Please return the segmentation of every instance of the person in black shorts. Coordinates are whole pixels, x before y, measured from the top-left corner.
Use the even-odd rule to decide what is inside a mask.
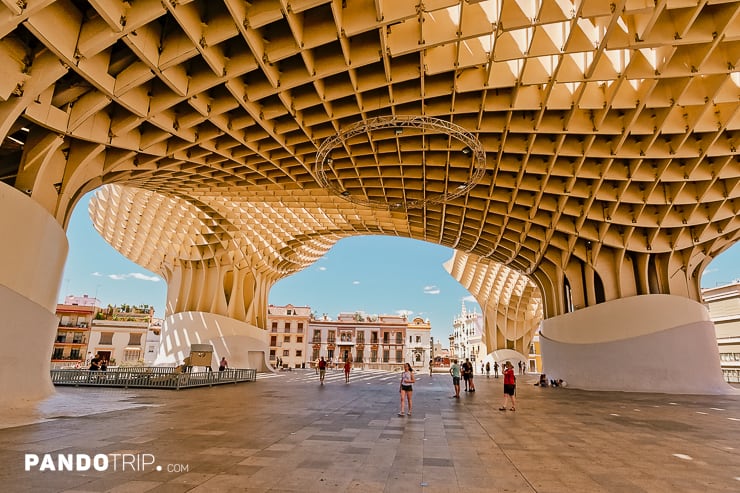
[[[513,368],[513,366],[510,361],[506,361],[504,368],[504,398],[502,406],[498,409],[501,411],[506,411],[506,406],[509,399],[511,400],[511,412],[516,410],[515,392],[516,390],[516,380]]]

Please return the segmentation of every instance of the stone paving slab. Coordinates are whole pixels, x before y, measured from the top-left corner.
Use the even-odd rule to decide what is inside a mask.
[[[414,394],[413,416],[398,417],[398,375],[372,371],[355,371],[347,385],[341,372],[329,372],[323,387],[312,370],[260,376],[255,383],[178,391],[128,390],[119,393],[85,388],[66,388],[32,412],[0,419],[0,489],[11,492],[329,492],[657,492],[740,491],[740,396],[706,396],[596,392],[533,387],[536,376],[519,376],[518,410],[501,412],[502,379],[476,377],[477,391],[453,400],[450,378],[440,374],[418,376]],[[154,464],[108,464],[107,470],[24,471],[26,453],[47,454],[56,465],[59,454],[152,457]]]

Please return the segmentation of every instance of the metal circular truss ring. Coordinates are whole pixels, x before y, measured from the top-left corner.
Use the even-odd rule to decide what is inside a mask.
[[[484,148],[476,136],[459,125],[433,117],[423,116],[389,116],[373,117],[354,124],[322,142],[317,151],[315,172],[320,185],[343,199],[355,204],[377,209],[404,210],[422,208],[429,204],[443,203],[467,193],[481,181],[486,172],[486,157]],[[372,131],[391,128],[396,129],[413,128],[445,134],[463,143],[470,151],[472,161],[471,174],[467,181],[457,186],[450,192],[436,194],[417,200],[395,203],[391,203],[354,196],[328,179],[326,169],[331,166],[330,152],[344,145],[346,141],[358,135]]]

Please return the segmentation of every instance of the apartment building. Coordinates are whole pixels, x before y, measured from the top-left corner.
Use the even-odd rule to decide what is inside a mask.
[[[322,356],[332,364],[340,364],[349,359],[355,367],[374,368],[392,370],[401,368],[405,358],[405,341],[408,324],[407,317],[400,315],[367,315],[361,312],[346,312],[338,314],[336,321],[325,315],[319,319],[312,319],[309,323],[311,362],[315,363]]]
[[[736,280],[730,283],[712,288],[702,289],[702,296],[711,318],[714,323],[719,350],[721,367],[725,381],[732,383],[740,383],[740,280]]]
[[[270,304],[268,308],[268,329],[270,333],[270,350],[269,359],[272,365],[276,366],[279,359],[281,368],[302,368],[306,361],[306,351],[307,347],[306,334],[311,316],[311,307],[290,305],[278,306]]]
[[[56,313],[58,321],[58,326],[51,357],[51,368],[77,367],[84,366],[88,349],[92,321],[99,308],[99,300],[84,295],[80,297],[76,296],[67,296],[62,304],[57,304]]]
[[[145,365],[145,352],[148,343],[153,343],[148,337],[153,320],[154,308],[148,305],[132,306],[124,304],[100,309],[92,321],[92,325],[86,362],[88,362],[97,354],[111,366],[122,366]]]

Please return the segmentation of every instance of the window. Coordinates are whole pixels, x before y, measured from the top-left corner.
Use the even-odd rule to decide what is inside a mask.
[[[291,325],[289,322],[285,324],[285,327],[284,332],[289,333],[291,332]]]
[[[291,341],[291,336],[284,336],[283,340],[285,344],[286,343],[290,343]]]
[[[289,350],[283,350],[283,356],[285,357],[289,356]]]
[[[319,359],[319,354],[320,350],[318,349],[313,349],[312,356],[312,360],[315,361]]]
[[[374,344],[378,344],[378,333],[377,331],[373,331],[371,335],[371,343]]]
[[[302,322],[298,322],[297,325],[297,332],[299,333],[303,333],[304,325]]]
[[[270,346],[277,346],[277,336],[271,336],[270,341]]]
[[[62,343],[66,342],[66,334],[57,334],[56,342],[58,343]]]
[[[79,332],[75,332],[73,336],[73,343],[82,343],[83,341],[83,333]]]
[[[70,352],[70,359],[80,359],[80,352],[79,348],[72,348]]]
[[[276,322],[272,322],[272,332],[277,332],[278,327],[278,323]]]
[[[131,346],[141,345],[141,338],[142,334],[140,333],[130,333],[130,336],[128,345]]]
[[[270,360],[274,360],[275,358],[275,354],[277,352],[273,349],[271,349],[269,354],[270,356]]]
[[[419,335],[416,336],[416,341],[417,343],[421,343],[421,336]]]
[[[388,344],[390,341],[390,336],[389,332],[384,332],[383,335],[383,342],[384,344]]]
[[[303,341],[303,337],[301,336],[297,336],[296,341],[298,343],[302,343]]]
[[[378,351],[376,350],[371,350],[371,362],[375,363],[376,361],[377,363],[378,355]]]
[[[113,332],[102,332],[100,336],[100,339],[99,344],[104,345],[112,345]]]
[[[296,350],[296,357],[302,357],[302,350]]]
[[[360,331],[358,332],[357,333],[357,341],[355,341],[359,344],[364,344],[365,340],[365,333],[364,331]]]
[[[63,353],[64,349],[62,348],[54,348],[52,356],[52,359],[62,359],[63,357]]]
[[[314,330],[313,333],[313,342],[316,343],[317,343],[321,342],[321,331],[319,330]]]
[[[397,332],[399,333],[396,333],[396,344],[403,344],[403,335],[401,332]]]
[[[334,343],[335,341],[335,332],[334,330],[330,330],[328,333],[328,342],[330,343]]]
[[[355,357],[355,362],[360,363],[364,362],[363,361],[363,351],[358,351]]]
[[[383,362],[387,363],[388,361],[389,363],[390,351],[386,349],[386,350],[383,351]]]
[[[396,350],[396,362],[403,362],[403,352],[400,350]]]
[[[141,353],[140,349],[126,349],[124,352],[124,361],[138,361],[140,358],[140,353]]]
[[[409,338],[409,343],[412,343],[413,341],[413,336],[410,335]]]

